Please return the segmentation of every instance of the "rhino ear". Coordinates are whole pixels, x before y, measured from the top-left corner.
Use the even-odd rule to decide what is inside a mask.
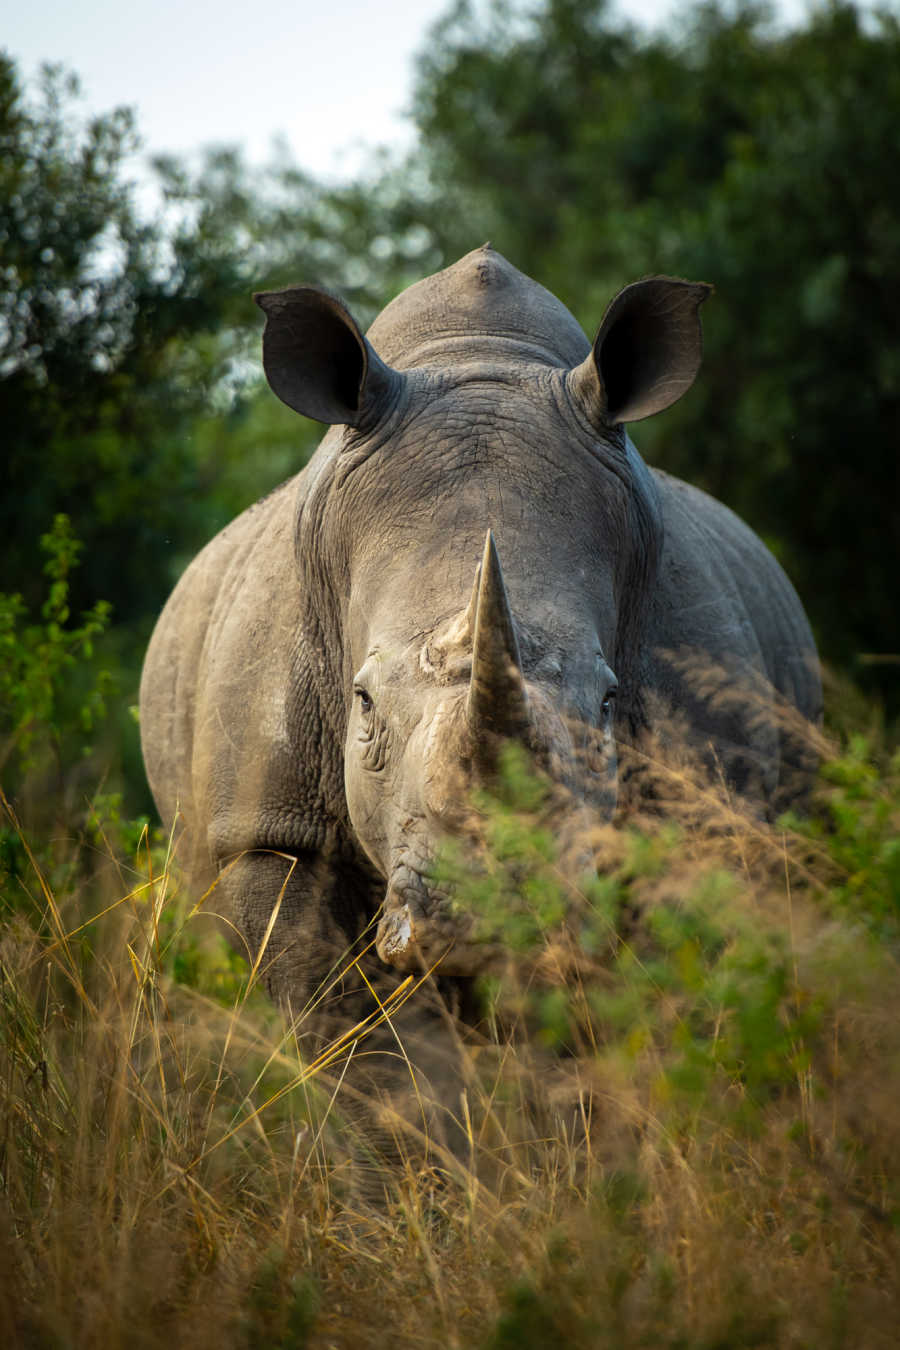
[[[366,414],[388,400],[402,377],[382,362],[344,306],[330,294],[315,287],[297,286],[278,291],[256,293],[253,298],[268,317],[263,336],[263,366],[270,386],[282,401],[299,413],[324,423],[357,426]]]
[[[629,285],[616,296],[605,313],[591,355],[570,373],[572,391],[592,418],[615,424],[641,420],[670,406],[691,387],[701,364],[703,343],[698,309],[712,292],[711,285],[663,277],[652,277]]]

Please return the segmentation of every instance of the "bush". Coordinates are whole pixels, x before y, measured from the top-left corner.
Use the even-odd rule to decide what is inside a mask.
[[[94,641],[108,627],[111,606],[98,600],[77,625],[70,625],[69,595],[70,577],[82,550],[65,515],[58,514],[50,530],[41,537],[41,547],[46,557],[43,570],[50,583],[41,610],[41,622],[31,623],[21,595],[0,593],[0,743],[3,747],[0,768],[11,765],[14,778],[31,773],[60,772],[78,758],[90,754],[92,735],[105,713],[111,677],[94,663]]]

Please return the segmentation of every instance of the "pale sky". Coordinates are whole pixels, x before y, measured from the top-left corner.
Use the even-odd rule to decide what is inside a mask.
[[[414,55],[424,43],[429,26],[450,8],[450,0],[264,0],[258,7],[242,0],[52,0],[7,0],[0,30],[0,43],[16,60],[23,75],[31,78],[43,60],[62,63],[81,77],[85,112],[107,111],[122,104],[134,106],[147,153],[187,152],[209,143],[243,144],[251,160],[267,160],[274,136],[282,135],[302,168],[319,177],[352,178],[364,163],[366,146],[410,144],[413,130],[403,114],[409,103]],[[618,0],[618,8],[633,19],[653,24],[676,9],[677,0]],[[788,15],[804,15],[806,0],[786,0],[778,7]]]

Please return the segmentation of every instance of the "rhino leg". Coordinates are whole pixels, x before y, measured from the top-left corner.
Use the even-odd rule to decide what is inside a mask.
[[[234,938],[252,965],[264,946],[258,969],[269,993],[289,1017],[306,1063],[373,1013],[392,996],[401,979],[397,971],[384,966],[371,949],[374,932],[367,916],[375,907],[368,894],[369,880],[355,869],[342,868],[324,860],[259,850],[246,852],[222,869],[215,893],[234,916],[237,933]],[[322,1080],[336,1083],[350,1057],[336,1105],[337,1112],[360,1127],[353,1132],[364,1148],[391,1162],[438,1145],[437,1162],[443,1149],[462,1157],[466,1143],[459,1123],[462,1065],[451,1006],[469,995],[451,982],[428,979],[376,1029],[346,1040],[343,1052]],[[267,938],[274,896],[281,897],[277,916]]]

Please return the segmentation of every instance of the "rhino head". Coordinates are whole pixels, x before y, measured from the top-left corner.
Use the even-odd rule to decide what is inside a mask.
[[[570,809],[583,793],[586,776],[594,779],[593,803],[612,809],[615,798],[615,752],[612,727],[617,678],[597,650],[597,717],[588,737],[583,723],[572,726],[538,682],[526,678],[515,624],[493,535],[489,529],[468,606],[423,641],[407,647],[373,646],[355,675],[344,761],[348,810],[358,839],[388,882],[377,938],[378,955],[403,970],[441,958],[445,972],[468,973],[489,958],[488,948],[466,942],[465,924],[450,909],[450,898],[435,887],[430,873],[443,836],[477,836],[470,807],[474,789],[492,782],[504,742],[512,740],[525,746],[536,763],[565,794]]]
[[[311,481],[297,515],[295,548],[306,619],[301,640],[328,781],[337,776],[334,752],[340,754],[347,833],[385,881],[384,901],[377,933],[378,955],[401,970],[439,960],[446,973],[472,973],[481,958],[430,875],[443,838],[467,832],[472,789],[491,779],[504,741],[520,741],[569,797],[610,814],[616,799],[615,715],[634,719],[640,655],[637,639],[663,541],[653,480],[625,435],[623,424],[667,407],[691,385],[700,362],[699,307],[710,288],[663,277],[635,283],[611,302],[593,347],[561,303],[487,247],[403,293],[364,336],[342,304],[323,291],[303,286],[256,297],[267,315],[263,361],[273,391],[295,410],[333,425],[306,472]],[[309,716],[309,691],[299,699]]]

